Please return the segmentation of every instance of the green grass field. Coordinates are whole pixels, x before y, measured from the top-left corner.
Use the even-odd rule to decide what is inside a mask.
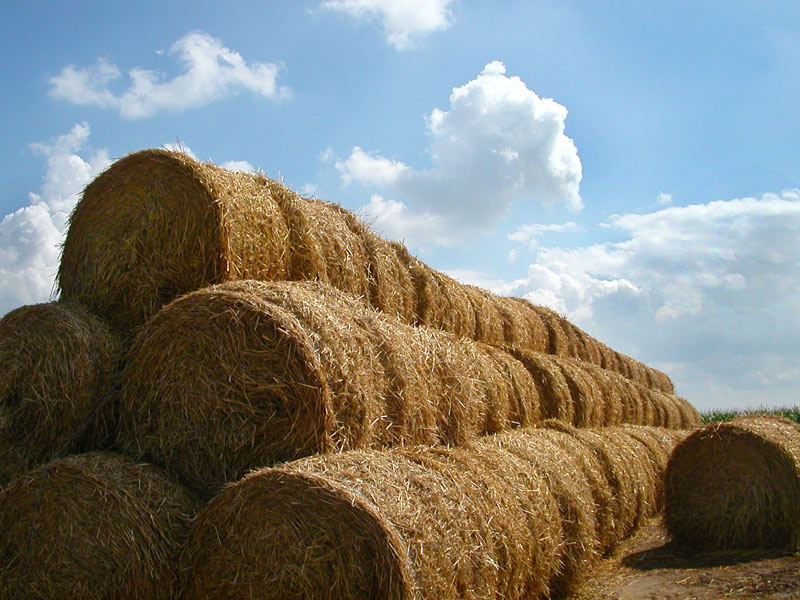
[[[714,421],[720,421],[724,422],[729,421],[736,417],[748,414],[762,414],[766,413],[784,416],[796,422],[800,423],[800,406],[793,407],[771,408],[763,408],[741,411],[709,411],[701,413],[701,419],[704,424]]]

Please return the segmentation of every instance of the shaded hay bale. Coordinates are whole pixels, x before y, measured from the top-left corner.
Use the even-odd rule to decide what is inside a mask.
[[[7,447],[5,463],[1,469],[6,478],[49,460],[58,452],[67,453],[102,447],[108,444],[115,428],[115,403],[111,388],[119,368],[123,345],[122,337],[79,305],[55,302],[24,306],[9,312],[0,321],[0,443]]]
[[[227,481],[237,479],[248,469],[318,453],[359,448],[379,448],[402,444],[459,444],[492,431],[539,421],[538,395],[524,395],[536,389],[528,373],[482,346],[426,327],[411,327],[373,310],[329,286],[312,282],[273,283],[242,281],[222,284],[187,294],[162,309],[135,340],[120,385],[121,416],[118,443],[123,449],[163,466],[203,493],[210,493]]]
[[[36,468],[15,479],[0,492],[0,547],[0,597],[20,599],[70,599],[135,600],[177,598],[178,590],[177,560],[191,521],[200,506],[187,492],[155,467],[136,463],[114,454],[90,453],[66,457]]]
[[[562,538],[558,508],[541,476],[521,457],[513,458],[500,448],[489,446],[483,449],[413,449],[376,453],[358,452],[309,458],[277,468],[257,471],[225,489],[199,516],[181,559],[181,570],[186,574],[187,598],[387,598],[420,599],[498,597],[513,599],[535,598],[548,593],[550,580],[557,571]]]
[[[666,472],[666,524],[677,543],[688,549],[779,548],[794,551],[800,549],[800,426],[786,419],[748,417],[725,423],[712,423],[692,433],[673,451]]]

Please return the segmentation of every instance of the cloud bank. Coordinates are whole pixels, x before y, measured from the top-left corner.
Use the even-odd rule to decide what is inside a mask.
[[[82,190],[110,161],[106,151],[100,150],[86,153],[90,129],[86,123],[75,124],[70,132],[45,143],[32,143],[31,148],[46,160],[46,175],[38,193],[30,193],[27,205],[5,216],[0,223],[0,316],[21,305],[47,301],[52,293],[59,260],[60,248],[68,218]]]
[[[290,97],[290,88],[278,86],[277,79],[280,68],[277,64],[259,62],[249,63],[238,53],[224,46],[222,41],[203,32],[191,32],[174,43],[168,53],[177,57],[184,71],[170,80],[158,72],[137,67],[127,71],[131,86],[126,90],[116,95],[110,85],[122,77],[120,68],[100,57],[95,65],[88,67],[68,66],[50,80],[50,96],[79,105],[91,105],[118,111],[123,118],[132,119],[150,117],[161,111],[179,111],[208,104],[226,98],[244,89],[271,100],[280,100]]]
[[[452,90],[448,110],[434,109],[426,119],[431,167],[425,170],[415,169],[401,162],[355,146],[348,158],[334,161],[344,184],[357,183],[379,189],[362,211],[374,221],[377,229],[389,237],[405,239],[412,245],[447,244],[465,240],[489,230],[506,215],[515,200],[526,200],[548,205],[562,205],[572,211],[580,211],[583,205],[579,189],[582,176],[582,167],[575,144],[565,133],[566,108],[551,99],[541,98],[517,76],[508,77],[503,63],[495,61],[488,64],[474,80]]]
[[[514,282],[493,282],[492,287],[499,292],[525,296],[534,302],[549,305],[616,348],[669,371],[681,392],[700,408],[796,404],[796,391],[800,385],[800,246],[800,189],[781,193],[663,209],[647,214],[627,214],[613,217],[607,225],[623,236],[624,240],[571,249],[530,245],[529,235],[542,231],[536,226],[523,227],[510,237],[535,253],[524,277]],[[762,395],[766,385],[770,389],[769,397]],[[518,257],[527,249],[522,245]]]
[[[378,20],[383,28],[387,42],[400,51],[412,47],[415,39],[424,34],[446,29],[452,22],[452,16],[447,7],[453,0],[405,0],[401,2],[394,0],[326,0],[320,4],[320,8],[338,11],[360,20]]]

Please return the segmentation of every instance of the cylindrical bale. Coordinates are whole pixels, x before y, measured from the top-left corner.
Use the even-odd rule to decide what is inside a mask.
[[[505,429],[537,423],[541,420],[541,411],[539,391],[531,374],[520,361],[504,350],[480,343],[481,348],[491,357],[504,378],[510,385],[508,392],[509,402],[508,407],[509,411],[507,416],[510,427],[502,428]]]
[[[539,353],[526,351],[515,348],[508,348],[509,352],[522,363],[532,376],[537,388],[542,419],[556,419],[570,424],[575,422],[575,409],[569,387],[562,371],[558,368],[557,357]]]
[[[596,525],[595,537],[597,545],[596,551],[603,554],[611,550],[617,541],[615,535],[616,525],[614,511],[616,500],[609,481],[604,473],[604,468],[595,452],[586,445],[576,441],[573,434],[574,427],[563,422],[545,421],[540,427],[536,434],[546,437],[554,443],[558,444],[562,451],[569,454],[579,467],[588,484],[594,503],[594,510]]]
[[[485,346],[425,327],[413,327],[371,309],[330,286],[312,282],[265,282],[243,281],[226,283],[189,293],[166,306],[152,319],[135,340],[120,385],[120,447],[163,466],[205,494],[251,469],[320,452],[414,444],[460,444],[496,429],[530,424],[539,420],[538,395],[516,396],[535,386],[530,375],[521,368],[502,368]]]
[[[549,344],[549,333],[538,313],[530,307],[528,303],[518,298],[499,296],[492,296],[492,301],[502,319],[504,330],[505,345],[515,346],[533,351],[547,352]]]
[[[800,549],[800,426],[786,419],[766,418],[745,418],[726,423],[712,423],[692,433],[676,447],[670,458],[666,472],[666,525],[677,543],[689,549],[778,548],[793,551]]]
[[[362,225],[362,233],[369,260],[370,276],[370,304],[386,313],[397,317],[405,323],[414,323],[416,316],[416,295],[412,278],[408,269],[398,253],[397,245],[388,243],[370,231]]]
[[[603,425],[604,418],[601,392],[590,367],[575,360],[564,359],[558,362],[558,366],[562,372],[569,388],[574,408],[574,417],[573,424],[579,427],[595,427]]]
[[[271,186],[266,178],[244,173],[236,173],[194,160],[182,153],[163,150],[146,150],[131,154],[115,163],[89,184],[71,216],[58,274],[62,299],[78,300],[125,331],[141,324],[164,304],[180,294],[214,283],[238,278],[286,279],[290,272],[289,232],[281,210],[271,194]]]
[[[13,457],[3,468],[7,477],[49,460],[58,452],[67,453],[102,447],[108,443],[116,426],[115,403],[112,386],[119,370],[124,340],[106,324],[79,305],[59,302],[22,306],[6,314],[0,321],[0,435]]]
[[[224,490],[199,514],[180,561],[186,582],[185,599],[305,598],[311,600],[378,598],[426,600],[498,597],[517,600],[546,596],[558,567],[562,538],[558,508],[546,483],[528,461],[491,445],[466,448],[397,450],[382,452],[357,452],[313,457],[271,469],[257,470]]]
[[[503,319],[494,302],[494,295],[481,288],[469,285],[464,285],[464,290],[472,304],[475,315],[475,331],[474,338],[492,346],[504,346],[506,339]]]
[[[177,563],[192,520],[200,505],[187,491],[154,466],[136,463],[118,455],[95,452],[65,457],[29,471],[15,479],[0,492],[0,577],[0,597],[17,599],[146,600],[177,598],[179,593]]]
[[[700,427],[702,424],[702,419],[698,410],[684,398],[677,396],[673,396],[675,402],[680,416],[680,429],[692,429]]]
[[[553,438],[554,432],[536,430],[529,435],[524,432],[511,432],[488,438],[485,443],[494,444],[525,462],[543,476],[558,506],[564,539],[559,568],[551,582],[553,592],[563,595],[571,590],[597,559],[600,548],[596,506],[589,481],[585,475],[575,452]]]

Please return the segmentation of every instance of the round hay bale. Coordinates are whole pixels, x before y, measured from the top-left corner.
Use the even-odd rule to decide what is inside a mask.
[[[364,227],[362,234],[369,261],[370,277],[370,304],[386,313],[397,317],[405,323],[414,323],[416,316],[416,295],[413,281],[407,267],[398,254],[397,246],[386,242]]]
[[[569,387],[563,373],[558,367],[556,357],[514,348],[506,348],[516,359],[520,361],[533,377],[538,393],[542,419],[555,419],[572,424],[575,420],[575,409]]]
[[[286,279],[290,271],[289,232],[281,210],[271,195],[273,184],[261,176],[233,172],[194,160],[182,153],[163,150],[146,150],[131,154],[113,164],[86,187],[82,198],[71,215],[58,275],[62,299],[79,301],[123,330],[129,330],[142,323],[163,305],[179,295],[221,281],[244,278]]]
[[[560,537],[558,510],[545,482],[530,466],[493,447],[467,449],[417,449],[316,456],[275,468],[256,471],[222,491],[199,515],[180,560],[186,583],[185,599],[306,598],[395,598],[420,600],[445,598],[500,597],[522,600],[546,595],[557,566]]]
[[[534,384],[527,372],[499,362],[485,346],[425,327],[412,327],[371,309],[330,286],[312,282],[273,283],[246,281],[221,284],[185,295],[163,308],[137,336],[121,379],[119,445],[127,451],[157,463],[206,495],[249,469],[323,452],[413,444],[462,444],[487,432],[537,421],[539,396],[526,394]]]
[[[115,402],[112,385],[119,370],[123,346],[122,337],[80,305],[57,302],[52,302],[21,307],[6,314],[0,321],[0,437],[8,447],[7,462],[3,469],[7,477],[49,460],[57,453],[68,453],[102,447],[109,443],[116,425]]]
[[[494,302],[495,296],[486,290],[474,286],[464,285],[463,288],[473,306],[473,311],[475,315],[475,329],[474,338],[492,346],[500,347],[505,344],[505,333],[503,319]]]
[[[199,508],[198,501],[156,467],[136,463],[117,455],[105,453],[90,453],[66,457],[36,468],[15,479],[0,492],[0,552],[0,597],[20,599],[142,600],[178,597],[177,561],[191,521]]]
[[[539,391],[531,374],[521,362],[508,353],[498,348],[483,344],[478,344],[494,362],[500,371],[503,379],[510,384],[508,410],[507,418],[509,426],[503,429],[519,427],[535,424],[541,421],[541,411]]]
[[[532,310],[529,304],[521,299],[502,296],[493,296],[492,301],[501,317],[504,330],[505,345],[513,345],[533,351],[539,351],[546,352],[549,342],[549,337],[547,329],[536,311]]]
[[[553,435],[545,429],[531,431],[511,432],[489,438],[486,443],[492,443],[524,461],[543,476],[558,506],[563,532],[563,544],[560,554],[560,563],[557,571],[551,582],[553,592],[563,595],[571,591],[599,556],[599,540],[596,507],[592,490],[576,455],[562,443],[553,439]]]
[[[672,453],[666,471],[666,525],[676,542],[687,549],[778,548],[793,551],[800,549],[800,427],[789,420],[746,418],[726,423],[712,423],[691,433]]]

